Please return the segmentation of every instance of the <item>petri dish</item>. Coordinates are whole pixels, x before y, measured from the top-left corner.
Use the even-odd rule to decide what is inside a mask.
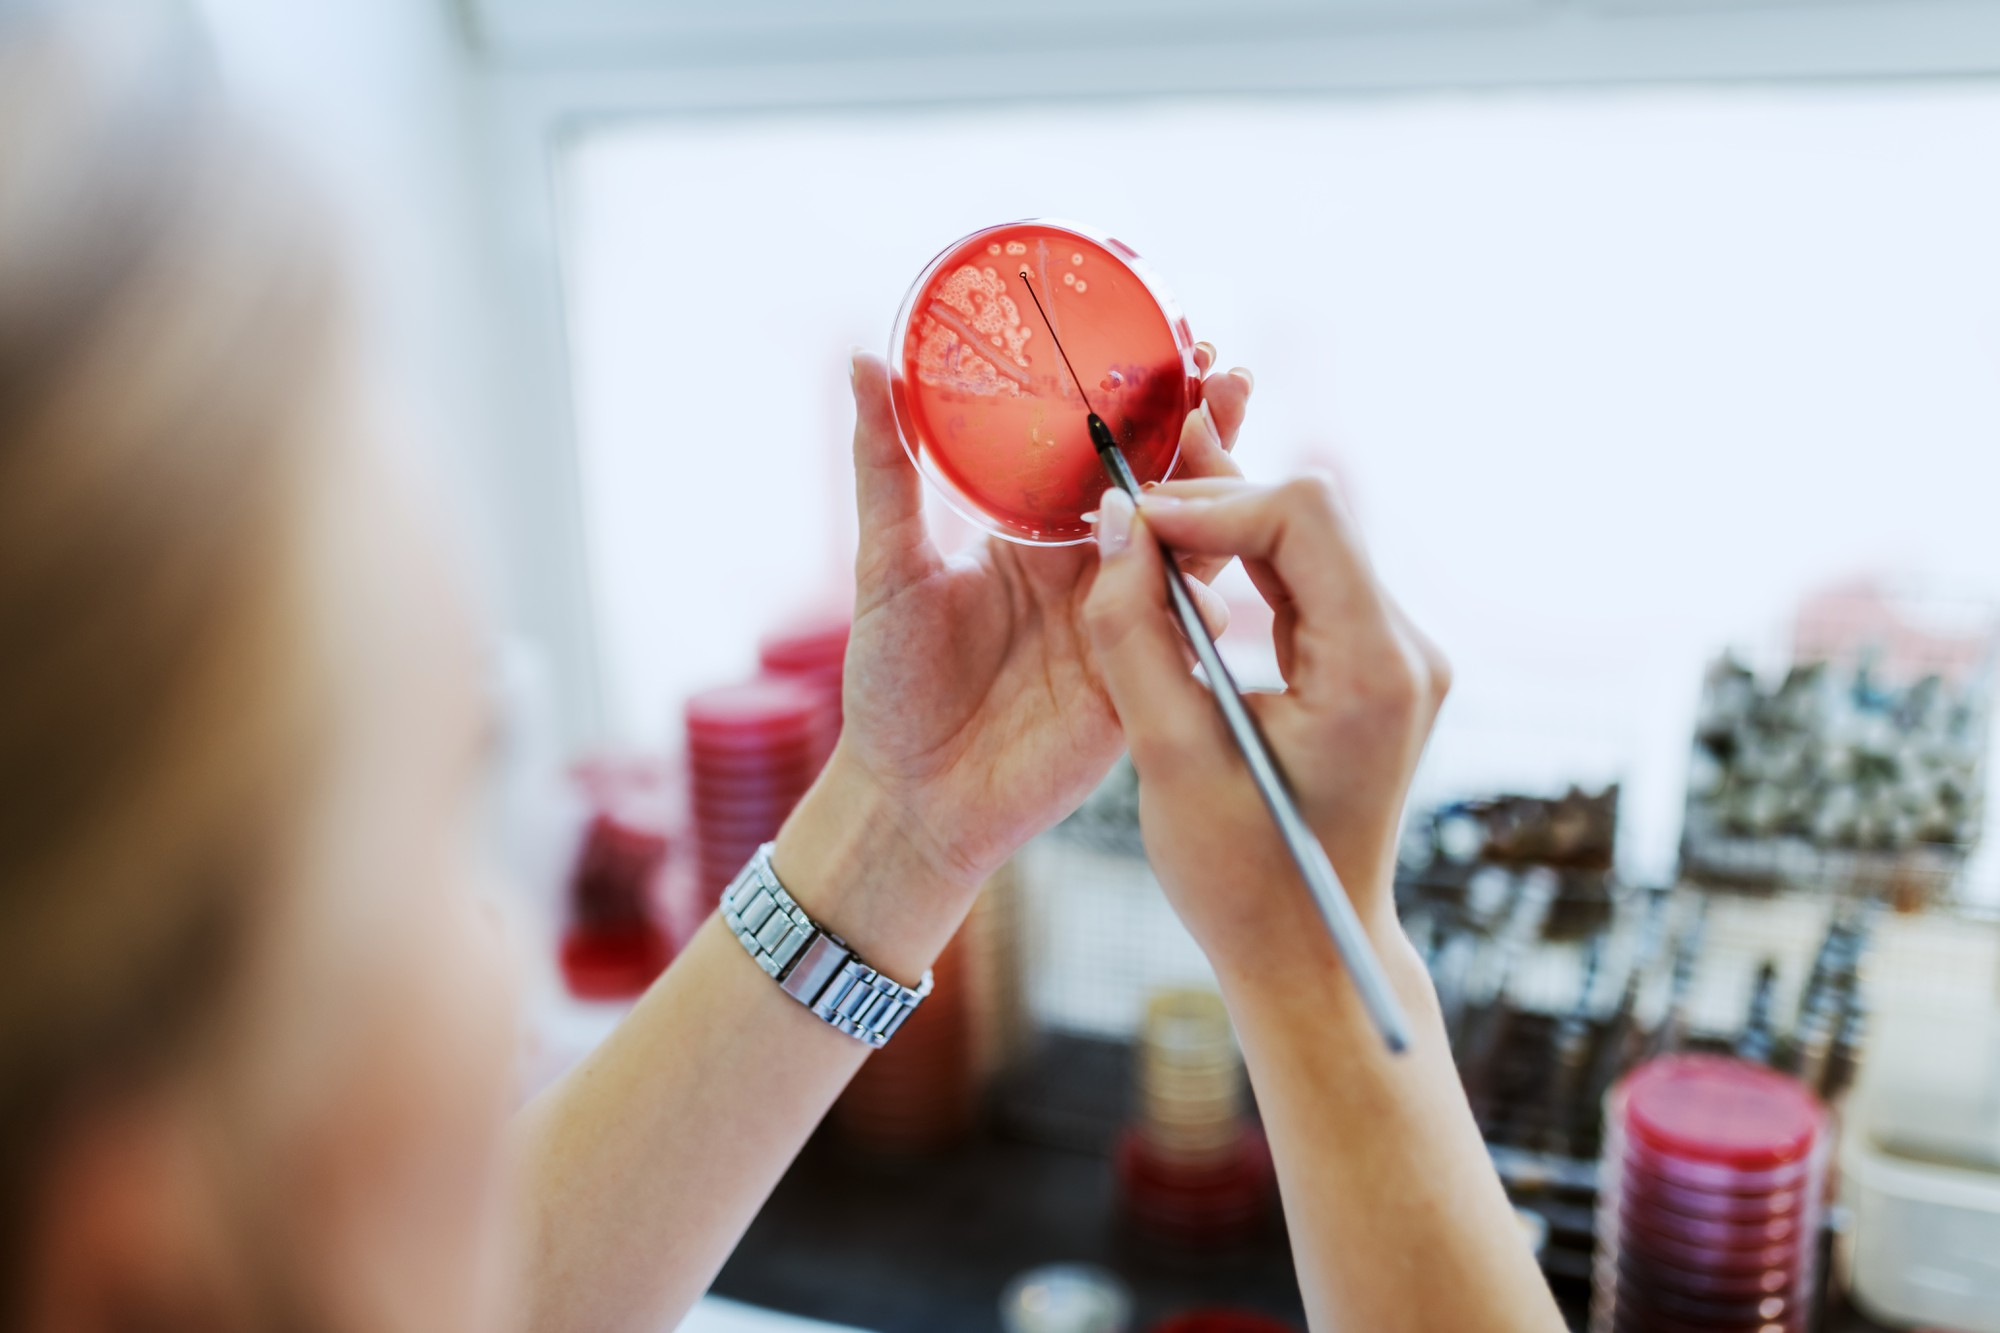
[[[1765,1198],[1775,1192],[1808,1189],[1818,1176],[1820,1163],[1813,1157],[1780,1167],[1758,1170],[1746,1170],[1652,1152],[1636,1139],[1623,1146],[1621,1154],[1624,1170],[1647,1179],[1665,1181],[1718,1194]]]
[[[759,664],[763,671],[781,677],[830,678],[837,683],[843,669],[846,651],[851,633],[851,616],[845,612],[829,612],[799,618],[762,638],[759,643]]]
[[[1741,1273],[1720,1273],[1686,1269],[1639,1254],[1628,1252],[1618,1255],[1615,1262],[1619,1281],[1639,1287],[1670,1290],[1686,1294],[1725,1299],[1759,1299],[1767,1295],[1791,1293],[1799,1284],[1797,1271],[1780,1267]]]
[[[1691,1055],[1665,1057],[1643,1068],[1628,1078],[1623,1094],[1623,1127],[1639,1147],[1660,1157],[1723,1168],[1744,1181],[1768,1174],[1773,1180],[1809,1157],[1821,1134],[1824,1114],[1812,1093],[1795,1080],[1758,1065],[1728,1057]]]
[[[1808,1220],[1798,1216],[1778,1217],[1756,1222],[1742,1223],[1689,1217],[1659,1209],[1645,1209],[1627,1201],[1622,1205],[1621,1216],[1627,1229],[1653,1236],[1669,1238],[1687,1245],[1722,1250],[1756,1249],[1793,1242],[1801,1237]]]
[[[1643,1311],[1711,1329],[1756,1329],[1798,1317],[1798,1300],[1787,1292],[1735,1299],[1708,1299],[1654,1286],[1629,1282],[1621,1275],[1618,1288],[1620,1299]]]
[[[1806,1257],[1797,1244],[1781,1243],[1760,1247],[1738,1248],[1716,1248],[1687,1243],[1639,1230],[1632,1230],[1621,1235],[1618,1244],[1620,1254],[1633,1254],[1676,1268],[1699,1272],[1738,1276],[1778,1269],[1794,1273],[1806,1264]]]
[[[958,513],[991,533],[1024,544],[1066,545],[1088,540],[1091,528],[1081,515],[1094,509],[1108,483],[1085,424],[1093,409],[1107,422],[1140,483],[1167,479],[1176,468],[1183,419],[1198,405],[1200,387],[1189,326],[1163,284],[1128,245],[1079,224],[1033,218],[983,229],[957,241],[934,258],[912,285],[897,316],[890,347],[891,390],[901,440],[918,469]]]
[[[1686,1186],[1647,1172],[1629,1159],[1618,1189],[1626,1202],[1685,1215],[1752,1222],[1780,1216],[1794,1216],[1804,1212],[1812,1201],[1812,1191],[1804,1184],[1787,1188],[1775,1188],[1763,1193],[1733,1193]]]
[[[765,679],[714,688],[692,696],[684,706],[685,723],[690,739],[720,747],[754,746],[812,735],[821,721],[823,701],[816,692],[791,680]]]

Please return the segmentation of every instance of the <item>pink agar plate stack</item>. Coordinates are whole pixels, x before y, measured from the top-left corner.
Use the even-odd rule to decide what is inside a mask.
[[[1631,1073],[1610,1095],[1600,1193],[1592,1333],[1805,1333],[1814,1287],[1828,1134],[1821,1104],[1803,1084],[1769,1069],[1730,1057],[1682,1054],[1652,1061]]]
[[[826,760],[835,723],[823,689],[794,679],[768,678],[709,690],[688,699],[685,708],[693,822],[699,849],[702,892],[712,899],[733,879],[762,843],[773,839]]]

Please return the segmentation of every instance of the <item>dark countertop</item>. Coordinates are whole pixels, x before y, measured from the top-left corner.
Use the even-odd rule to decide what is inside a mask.
[[[1028,1267],[1060,1261],[1087,1261],[1109,1267],[1131,1285],[1139,1302],[1138,1330],[1180,1309],[1222,1304],[1255,1307],[1305,1326],[1290,1259],[1276,1220],[1256,1243],[1231,1256],[1160,1252],[1125,1232],[1115,1216],[1111,1164],[1101,1155],[981,1138],[941,1158],[902,1164],[858,1159],[822,1134],[796,1162],[715,1283],[719,1295],[884,1333],[998,1333],[998,1296],[1007,1280]]]
[[[859,1159],[822,1135],[795,1163],[716,1281],[718,1295],[883,1333],[998,1333],[997,1295],[1008,1279],[1027,1267],[1058,1261],[1089,1261],[1109,1267],[1132,1287],[1139,1303],[1138,1331],[1177,1311],[1201,1305],[1243,1305],[1278,1315],[1305,1328],[1290,1259],[1276,1221],[1260,1241],[1234,1256],[1175,1254],[1152,1248],[1124,1230],[1115,1216],[1111,1164],[1100,1155],[982,1138],[946,1156],[922,1162],[892,1163]],[[1836,1302],[1822,1323],[1822,1333],[1881,1333],[1881,1328]],[[1582,1310],[1571,1309],[1572,1322],[1580,1327]]]

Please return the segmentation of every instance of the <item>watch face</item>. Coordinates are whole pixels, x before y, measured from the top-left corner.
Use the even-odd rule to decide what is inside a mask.
[[[1110,481],[1090,439],[1086,418],[1093,409],[1106,421],[1140,482],[1164,480],[1174,471],[1183,421],[1200,399],[1191,332],[1169,294],[1129,247],[1074,224],[1032,219],[988,228],[958,241],[933,260],[911,287],[895,325],[889,359],[897,421],[904,445],[922,472],[960,514],[999,536],[1031,544],[1069,544],[1089,539],[1091,525],[1081,516],[1094,509]]]

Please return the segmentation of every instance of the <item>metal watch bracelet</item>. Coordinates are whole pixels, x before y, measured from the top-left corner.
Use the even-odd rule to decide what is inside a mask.
[[[722,918],[751,957],[785,991],[830,1026],[875,1048],[882,1047],[933,988],[932,973],[927,969],[916,988],[906,987],[883,975],[858,958],[842,938],[813,921],[782,887],[770,863],[774,844],[764,844],[721,896]]]

